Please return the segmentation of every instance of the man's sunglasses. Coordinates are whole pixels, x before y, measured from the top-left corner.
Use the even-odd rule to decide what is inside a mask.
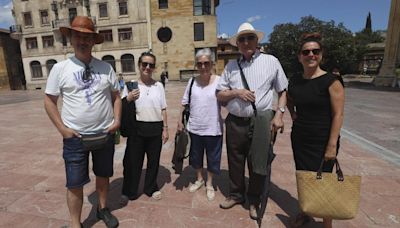
[[[90,66],[86,65],[83,76],[82,75],[82,80],[83,82],[87,82],[91,80],[92,80],[92,78]]]
[[[311,53],[310,52],[314,55],[319,55],[321,53],[321,49],[310,49],[312,50],[305,49],[307,50],[302,50],[301,53],[303,56],[307,56]]]
[[[204,62],[197,62],[196,64],[198,68],[201,68],[204,64],[204,67],[208,67],[212,64],[211,63],[210,61],[206,61]]]
[[[238,42],[241,43],[245,42],[247,39],[247,43],[248,42],[256,40],[256,36],[254,35],[250,35],[246,36],[242,36],[237,39]]]
[[[149,66],[149,68],[154,69],[155,68],[155,64],[154,63],[142,62],[141,61],[141,65],[143,68],[147,68],[145,67]]]

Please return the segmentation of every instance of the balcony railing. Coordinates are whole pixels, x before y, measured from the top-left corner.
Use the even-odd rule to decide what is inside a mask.
[[[52,27],[55,31],[55,29],[59,29],[61,27],[69,27],[70,25],[70,23],[68,19],[61,19],[57,20],[53,20],[52,23]]]
[[[22,28],[21,25],[13,25],[8,29],[10,29],[10,33],[21,33],[22,32]]]
[[[19,40],[22,36],[22,26],[20,25],[13,25],[9,27],[10,33],[10,37],[13,39]]]

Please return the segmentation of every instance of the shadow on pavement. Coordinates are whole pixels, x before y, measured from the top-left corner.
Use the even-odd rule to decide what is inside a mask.
[[[110,183],[108,196],[107,199],[107,208],[108,206],[111,212],[115,210],[117,210],[123,207],[119,204],[121,193],[123,178],[119,178],[114,180]],[[93,192],[88,196],[88,200],[92,205],[92,207],[90,212],[88,216],[83,222],[84,227],[91,227],[99,221],[96,217],[96,211],[98,204],[98,197],[97,192]]]
[[[123,177],[114,180],[110,183],[109,190],[107,198],[107,206],[111,212],[122,208],[126,206],[120,203],[121,191],[122,191]],[[88,196],[88,200],[92,205],[91,211],[88,216],[83,223],[84,227],[91,227],[99,221],[96,216],[96,211],[98,204],[98,197],[97,192],[93,192]],[[157,182],[161,191],[164,185],[171,182],[171,175],[170,171],[166,168],[160,164],[158,177]],[[146,169],[142,169],[142,174],[139,186],[138,195],[138,199],[143,193],[143,187]]]
[[[286,227],[291,227],[291,222],[295,219],[297,215],[300,211],[298,204],[298,200],[292,196],[289,192],[283,189],[271,182],[271,187],[270,194],[269,198],[275,202],[287,215],[279,214],[275,214],[275,215],[285,226]],[[310,222],[300,227],[322,227],[322,222],[318,222],[313,219]]]
[[[190,166],[186,166],[176,180],[174,181],[173,186],[175,186],[176,190],[181,190],[181,192],[184,188],[188,188],[190,184],[195,182],[196,178],[196,174],[194,169]],[[226,197],[229,195],[229,175],[228,170],[222,168],[219,175],[214,175],[213,180],[213,184],[216,189],[220,191],[223,196]],[[206,177],[206,172],[204,169],[203,173],[203,177]],[[247,178],[246,176],[246,180],[247,182]]]

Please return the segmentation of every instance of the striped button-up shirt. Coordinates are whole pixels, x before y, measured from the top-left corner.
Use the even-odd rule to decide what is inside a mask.
[[[272,108],[273,95],[274,90],[279,93],[288,88],[288,81],[279,60],[275,57],[267,54],[263,54],[258,51],[256,51],[251,60],[247,61],[242,58],[239,61],[248,84],[251,91],[254,91],[256,99],[255,104],[258,111],[265,111]],[[217,91],[220,91],[230,89],[244,89],[238,65],[236,60],[231,60],[226,66],[217,86]],[[231,114],[241,117],[249,117],[253,115],[253,109],[250,102],[244,101],[239,98],[234,98],[228,102],[226,107]]]

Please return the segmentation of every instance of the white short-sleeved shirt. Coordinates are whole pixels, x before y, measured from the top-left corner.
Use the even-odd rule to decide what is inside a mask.
[[[162,109],[166,109],[167,107],[164,87],[159,81],[151,85],[147,85],[140,83],[138,85],[140,92],[139,98],[135,101],[136,111],[136,117],[137,121],[152,122],[163,121],[162,113]],[[122,97],[126,97],[128,93],[127,87],[125,85]]]
[[[187,126],[188,131],[195,134],[203,136],[213,136],[222,135],[222,129],[223,123],[221,115],[221,108],[217,100],[216,95],[216,88],[220,77],[216,76],[215,80],[210,84],[203,87],[197,83],[195,79],[192,88],[190,106],[190,115],[189,120]],[[189,103],[189,90],[192,78],[190,79],[187,86],[181,103],[185,105]]]
[[[92,79],[88,81],[84,82],[82,78],[85,70],[85,65],[74,56],[67,59],[54,65],[48,77],[45,93],[50,95],[57,96],[61,95],[63,103],[62,107],[61,116],[64,125],[82,134],[95,134],[103,131],[113,124],[114,118],[112,99],[112,92],[119,90],[118,82],[114,71],[111,65],[93,57],[89,65]]]
[[[255,91],[255,98],[256,96],[255,104],[258,111],[265,111],[272,108],[273,95],[273,91],[281,92],[288,88],[288,81],[281,65],[278,59],[271,55],[263,54],[258,51],[252,57],[251,61],[246,61],[242,58],[240,59],[240,63],[247,82],[251,91]],[[230,89],[244,89],[238,65],[236,60],[230,60],[226,66],[216,89],[219,91]],[[228,102],[226,107],[231,114],[242,117],[249,117],[253,115],[253,109],[250,102],[246,102],[239,98],[234,98]]]

